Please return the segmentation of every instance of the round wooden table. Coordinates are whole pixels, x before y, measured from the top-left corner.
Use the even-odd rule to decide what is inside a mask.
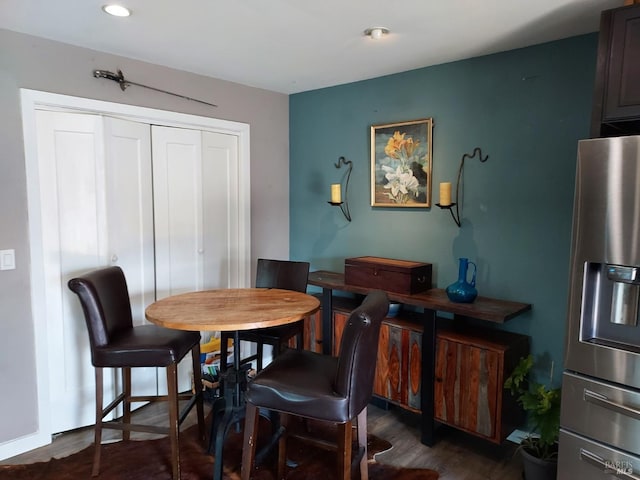
[[[223,475],[222,462],[224,441],[230,426],[242,418],[244,413],[243,391],[246,381],[240,367],[240,353],[238,331],[243,330],[266,328],[298,321],[318,311],[320,307],[319,299],[304,293],[280,289],[256,288],[242,288],[238,289],[222,289],[193,292],[167,297],[152,304],[145,310],[145,316],[150,322],[171,329],[199,331],[234,331],[234,367],[226,370],[223,380],[225,395],[214,403],[209,452],[215,447],[214,480],[221,480]],[[224,412],[222,418],[218,420],[218,412]]]
[[[240,288],[238,289],[220,289],[186,293],[165,298],[150,305],[145,312],[146,318],[151,322],[171,329],[202,331],[233,331],[263,328],[295,322],[318,311],[320,306],[319,299],[308,294],[282,289],[252,288]]]

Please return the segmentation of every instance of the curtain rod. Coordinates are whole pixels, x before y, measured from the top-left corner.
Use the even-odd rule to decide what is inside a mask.
[[[146,88],[155,91],[171,95],[185,99],[197,102],[214,107],[218,106],[211,103],[186,96],[157,88],[134,82],[125,79],[121,70],[119,69],[117,74],[106,70],[94,70],[93,75],[96,78],[105,78],[117,82],[120,86],[121,90],[124,91],[131,85]]]

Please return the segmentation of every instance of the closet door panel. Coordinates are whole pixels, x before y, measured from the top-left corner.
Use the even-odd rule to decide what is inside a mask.
[[[203,236],[204,288],[241,288],[240,282],[239,259],[240,237],[238,229],[239,207],[238,190],[237,186],[239,181],[237,136],[208,132],[203,132],[202,166],[203,218]]]
[[[160,299],[177,294],[205,289],[203,279],[204,274],[202,178],[202,135],[200,131],[168,127],[152,126],[153,186],[155,233],[156,297]],[[178,384],[181,391],[190,390],[191,359],[188,354],[178,366]],[[167,393],[166,376],[159,374],[158,381],[159,392]]]
[[[106,185],[108,225],[108,240],[109,262],[122,268],[125,274],[131,300],[134,325],[146,324],[144,309],[155,300],[153,218],[150,125],[113,118],[105,117]]]
[[[90,113],[44,111],[35,109],[37,158],[29,170],[29,215],[34,219],[30,235],[32,255],[42,267],[32,268],[32,293],[39,315],[35,335],[46,337],[46,347],[38,355],[39,394],[49,398],[44,399],[47,434],[94,424],[94,377],[84,316],[77,298],[67,287],[68,280],[74,276],[109,265],[120,265],[127,278],[135,324],[145,323],[144,309],[157,298],[192,290],[248,286],[248,274],[248,173],[239,172],[239,145],[243,145],[243,156],[248,157],[248,130],[239,136],[178,128],[156,127]],[[150,369],[142,381],[134,377],[134,389],[143,385],[141,393],[165,390],[165,377]],[[105,403],[116,390],[116,374],[106,376]],[[189,377],[183,375],[182,389],[191,389]],[[190,370],[190,358],[181,371]],[[166,132],[172,133],[162,141],[157,141]],[[151,159],[151,151],[155,148],[156,160]],[[243,193],[238,192],[244,177]]]
[[[68,279],[107,264],[107,252],[105,200],[101,186],[104,182],[104,166],[101,117],[93,115],[38,111],[36,115],[40,203],[45,281],[43,291],[46,301],[48,358],[39,358],[39,367],[47,366],[49,377],[49,393],[52,433],[63,431],[94,423],[94,376],[91,361],[88,336],[82,310],[76,297],[67,287]],[[113,387],[107,378],[106,391]]]
[[[134,325],[141,325],[147,323],[144,313],[145,308],[155,301],[154,246],[151,153],[151,126],[146,124],[104,116],[106,197],[108,226],[108,260],[110,264],[119,266],[124,270],[130,297]],[[157,391],[157,368],[137,368],[132,370],[132,387],[135,395],[154,395]],[[134,409],[142,404],[133,404]],[[120,376],[115,379],[119,384]]]
[[[202,135],[200,131],[166,127],[152,126],[153,192],[155,215],[156,298],[160,299],[185,292],[201,290],[203,286],[203,248],[202,178]]]

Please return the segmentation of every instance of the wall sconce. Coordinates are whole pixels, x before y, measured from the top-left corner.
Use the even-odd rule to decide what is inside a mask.
[[[465,153],[462,157],[458,172],[457,178],[455,198],[455,203],[451,202],[451,182],[444,182],[440,183],[440,203],[435,204],[440,208],[449,210],[454,221],[459,228],[461,226],[461,222],[459,210],[460,202],[459,204],[460,182],[464,166],[464,162],[466,158],[474,158],[477,153],[479,161],[483,163],[487,161],[488,155],[483,158],[480,147],[476,147],[471,155]],[[455,214],[454,211],[454,206],[455,208]]]
[[[352,169],[352,161],[348,161],[342,155],[334,166],[339,169],[343,165],[348,167],[345,184],[344,193],[343,197],[341,189],[342,188],[340,183],[334,184],[331,185],[331,200],[328,202],[333,206],[339,206],[343,213],[346,219],[350,222],[351,218],[348,205],[347,196],[350,176]]]

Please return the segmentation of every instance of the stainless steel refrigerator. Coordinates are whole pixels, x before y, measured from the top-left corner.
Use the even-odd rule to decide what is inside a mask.
[[[638,299],[640,292],[640,136],[620,137],[579,141],[574,208],[565,366],[563,377],[558,479],[585,479],[640,478],[640,323],[638,319]]]

